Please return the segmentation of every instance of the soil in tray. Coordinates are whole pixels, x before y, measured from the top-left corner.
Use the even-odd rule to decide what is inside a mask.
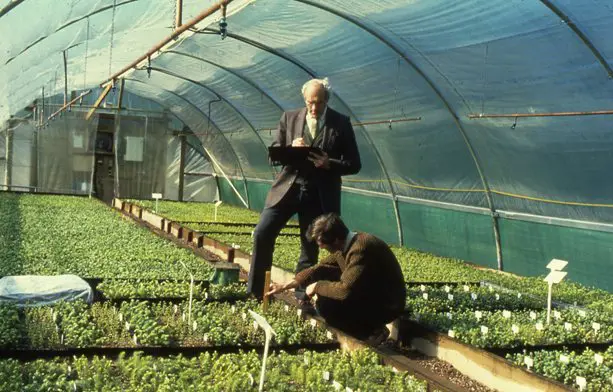
[[[421,366],[431,371],[441,377],[446,379],[466,391],[477,392],[492,392],[495,391],[483,385],[461,373],[448,363],[440,360],[434,357],[429,357],[416,351],[391,345],[388,347],[400,353],[413,361],[417,362]]]

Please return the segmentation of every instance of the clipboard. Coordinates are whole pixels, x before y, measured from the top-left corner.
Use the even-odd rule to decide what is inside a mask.
[[[267,148],[270,160],[273,165],[281,165],[302,166],[306,164],[311,163],[308,159],[310,152],[322,153],[322,149],[315,147],[285,147],[276,146]]]

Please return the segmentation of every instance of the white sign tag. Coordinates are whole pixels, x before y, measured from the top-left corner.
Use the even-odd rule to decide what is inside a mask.
[[[208,334],[205,333],[203,336],[203,339],[205,343],[208,343],[209,339]]]
[[[592,323],[592,327],[596,333],[601,329],[601,327],[600,323],[594,322]]]
[[[569,363],[569,357],[565,355],[561,354],[559,358],[560,362],[567,364]]]
[[[525,356],[524,359],[524,363],[527,367],[528,369],[532,368],[534,363],[532,358],[527,356]]]
[[[136,333],[133,335],[133,341],[136,346],[138,343],[138,339]]]
[[[131,323],[127,322],[125,324],[125,328],[128,332],[130,329],[130,324]]]
[[[455,332],[451,329],[449,330],[448,331],[448,336],[452,338],[455,338]]]
[[[332,339],[334,338],[333,334],[329,331],[328,332],[327,330],[326,335],[328,339]]]
[[[582,317],[586,317],[587,315],[586,311],[582,310],[578,310],[578,314]]]
[[[469,292],[470,289],[469,286],[465,285],[463,286],[464,292]]]
[[[174,314],[176,315],[178,312],[178,305],[175,304],[173,307]]]
[[[519,333],[519,328],[518,326],[514,324],[513,326],[512,324],[512,329],[511,327],[513,333],[515,334]]]
[[[481,332],[483,335],[487,335],[489,331],[489,328],[486,326],[481,326]]]
[[[422,295],[424,300],[428,300],[428,293],[425,293],[425,291]]]
[[[566,322],[564,323],[564,327],[567,331],[571,331],[572,329],[573,328],[571,323]]]
[[[333,384],[334,389],[337,391],[341,389],[342,387],[342,386],[338,381],[334,380],[332,384]]]
[[[231,307],[231,312],[234,313],[236,312],[236,308],[233,304]]]
[[[426,286],[422,284],[421,286],[420,284],[420,290],[423,292],[427,291],[426,290]]]
[[[497,292],[495,295],[495,298],[497,301],[500,300],[500,296]]]
[[[450,286],[446,285],[444,287],[444,291],[447,293],[449,293],[451,289]]]
[[[518,293],[517,296],[518,299],[521,299],[522,295],[521,293]]]
[[[324,371],[322,376],[325,381],[329,381],[330,379],[330,372],[328,371]]]
[[[193,324],[193,331],[196,331],[197,329],[197,321],[194,321]]]
[[[558,311],[554,310],[553,312],[553,316],[557,319],[560,319],[561,317],[561,313]]]
[[[586,378],[579,376],[577,376],[576,379],[576,383],[579,387],[580,390],[584,390],[587,384],[587,382]]]
[[[163,196],[162,193],[152,193],[152,198],[155,199],[162,199]]]
[[[298,309],[297,312],[298,317],[301,317],[302,313],[302,309]]]
[[[242,315],[241,315],[243,320],[246,320],[247,316],[248,315],[244,312],[243,311]]]
[[[285,311],[288,312],[289,312],[290,309],[288,305],[285,305],[284,308]]]
[[[478,297],[476,293],[471,293],[471,297],[474,302]]]
[[[544,327],[543,326],[542,322],[539,322],[535,324],[535,326],[536,330],[541,331],[542,331]]]
[[[531,316],[529,317],[533,320],[536,320],[537,316],[535,312],[533,311],[531,311],[529,315]]]
[[[446,314],[447,318],[451,320],[453,317],[451,312],[446,312]]]
[[[316,328],[317,324],[317,320],[313,319],[311,319],[310,322],[310,324],[312,328]]]
[[[477,320],[480,320],[483,316],[482,312],[480,311],[475,311],[475,316]]]
[[[598,366],[602,364],[604,359],[602,355],[596,353],[594,356],[594,359]]]
[[[448,300],[453,301],[454,297],[454,295],[452,294],[448,294]]]
[[[511,316],[511,312],[507,310],[503,310],[502,314],[504,318],[509,319]]]

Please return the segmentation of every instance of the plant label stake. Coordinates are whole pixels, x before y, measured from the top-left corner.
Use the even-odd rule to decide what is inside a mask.
[[[531,311],[530,314],[530,318],[534,320],[536,320],[537,315],[536,314],[534,311]]]
[[[519,328],[518,326],[514,324],[513,326],[512,324],[512,329],[511,327],[513,333],[515,334],[519,333]]]
[[[448,331],[448,336],[451,338],[455,338],[455,332],[451,329],[449,330]]]
[[[489,328],[487,326],[483,326],[483,324],[480,329],[482,334],[485,335],[487,335],[489,331]]]
[[[603,363],[603,359],[604,359],[602,355],[596,353],[594,356],[594,359],[597,364],[597,365],[601,365]]]
[[[581,391],[584,390],[587,384],[587,382],[586,378],[579,376],[577,376],[576,379],[576,383],[579,387],[580,392]]]
[[[572,330],[572,325],[571,323],[565,322],[564,326],[565,330],[570,331]]]
[[[539,322],[535,324],[535,326],[536,330],[541,331],[545,328],[544,327],[542,323],[543,322]]]
[[[453,317],[451,312],[446,312],[446,314],[447,318],[451,320]]]
[[[449,301],[453,301],[454,297],[453,294],[448,294],[448,299]]]
[[[561,317],[561,313],[559,311],[555,310],[553,312],[554,319],[555,318],[559,320]]]
[[[527,367],[529,370],[533,367],[534,363],[533,359],[531,357],[525,356],[524,359],[524,363]]]
[[[495,298],[497,301],[500,300],[500,296],[497,292],[495,295]]]
[[[214,222],[217,222],[217,214],[218,208],[223,202],[220,200],[216,201],[215,200],[214,206],[215,204],[214,215]]]
[[[552,271],[543,279],[548,283],[547,314],[547,324],[550,324],[551,314],[552,290],[554,284],[560,283],[567,274],[567,272],[561,271],[568,263],[567,261],[556,259],[552,259],[550,263],[546,266]]]
[[[182,260],[179,260],[179,262],[184,268],[188,273],[190,277],[190,291],[189,295],[188,316],[188,325],[192,324],[191,323],[192,307],[193,298],[193,295],[194,277],[191,271],[185,264]]]
[[[250,314],[260,326],[264,329],[265,335],[265,342],[261,373],[259,387],[259,392],[263,391],[264,379],[265,379],[266,363],[270,341],[272,337],[275,333],[270,325],[263,316],[256,313],[251,310],[248,310]]]
[[[262,307],[262,312],[266,312],[268,310],[269,302],[270,299],[268,295],[266,295],[267,293],[270,289],[271,277],[271,271],[266,271],[265,275],[264,288],[264,292],[262,298],[263,298]]]
[[[511,312],[507,310],[503,310],[502,314],[504,318],[509,319],[511,316]]]
[[[483,315],[481,311],[475,311],[475,316],[478,321],[483,317]]]
[[[152,198],[155,199],[155,211],[156,215],[158,211],[158,203],[159,199],[162,199],[162,193],[152,193]]]
[[[425,293],[425,291],[422,295],[424,300],[428,300],[428,293]]]
[[[478,297],[479,296],[475,293],[471,293],[471,297],[473,301],[477,301],[476,300]]]
[[[446,285],[444,287],[445,292],[448,293],[450,292],[450,286]]]
[[[594,329],[595,333],[599,333],[597,332],[599,331],[601,327],[600,323],[594,322],[592,324],[592,328]]]
[[[426,290],[426,286],[422,284],[421,286],[420,284],[420,290],[423,292],[427,291]]]
[[[563,364],[568,364],[569,362],[569,357],[565,355],[561,354],[559,358],[560,362],[565,363]]]

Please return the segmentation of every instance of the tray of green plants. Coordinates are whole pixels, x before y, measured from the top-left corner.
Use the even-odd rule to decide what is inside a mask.
[[[179,202],[162,200],[157,203],[157,214],[173,221],[182,222],[239,222],[256,224],[259,220],[259,214],[258,212],[226,204],[222,204],[217,207],[217,215],[215,215],[216,208],[214,203],[186,202]],[[142,207],[153,212],[156,208],[156,201],[148,200],[133,200],[131,199],[126,201]]]
[[[499,293],[489,287],[465,286],[452,288],[448,286],[443,288],[410,287],[407,301],[408,317],[423,326],[474,346],[488,349],[495,348],[517,348],[572,344],[607,344],[613,341],[613,316],[607,313],[578,307],[554,308],[548,324],[545,303],[528,296],[514,296],[510,293]]]
[[[190,281],[180,280],[161,280],[123,279],[109,279],[101,282],[96,286],[96,290],[101,294],[99,298],[115,301],[122,301],[128,299],[138,299],[162,301],[183,301],[190,296]],[[226,285],[219,285],[211,284],[207,281],[195,281],[192,290],[192,298],[216,301],[229,301],[243,299],[247,298],[246,288],[245,284],[237,283]]]
[[[258,391],[262,361],[260,354],[254,351],[245,351],[240,353],[221,354],[213,352],[201,353],[194,357],[172,356],[163,358],[139,353],[132,355],[121,354],[116,359],[100,356],[88,357],[80,356],[50,360],[20,361],[13,359],[0,360],[0,391],[88,391],[92,390],[144,392],[157,391]],[[360,350],[350,353],[335,351],[321,353],[308,351],[292,354],[284,352],[272,352],[268,358],[264,390],[269,391],[374,391],[379,390],[405,392],[424,392],[428,389],[426,383],[418,380],[404,371],[393,371],[391,367],[383,366],[375,353],[369,350]]]
[[[577,350],[564,349],[556,350],[546,350],[526,351],[518,353],[507,354],[506,358],[518,366],[522,366],[534,372],[581,390],[590,392],[613,391],[613,347],[600,351],[596,351],[589,348]]]
[[[207,235],[211,233],[218,234],[226,233],[243,234],[251,236],[256,226],[240,225],[233,225],[231,226],[223,224],[213,223],[187,223],[184,225],[191,229]],[[285,227],[280,231],[280,236],[300,236],[300,229],[297,227]]]
[[[20,309],[10,305],[0,305],[0,347],[3,356],[22,350],[54,350],[58,352],[78,348],[191,347],[260,347],[264,341],[264,335],[248,314],[248,310],[260,312],[260,304],[253,300],[239,301],[232,303],[221,302],[193,301],[190,312],[188,300],[178,304],[134,300],[122,302],[116,305],[106,302],[89,305],[81,301],[59,303],[55,305]],[[273,302],[264,314],[276,333],[272,344],[280,347],[298,345],[303,347],[336,346],[332,335],[316,323],[306,322],[295,310],[279,302]]]
[[[168,241],[160,238],[146,229],[123,217],[120,213],[97,201],[79,197],[63,196],[19,195],[0,192],[0,276],[32,274],[44,275],[73,274],[83,277],[102,278],[185,278],[185,268],[175,260],[181,260],[192,272],[196,279],[207,280],[214,269],[205,261],[188,250],[180,248]]]

